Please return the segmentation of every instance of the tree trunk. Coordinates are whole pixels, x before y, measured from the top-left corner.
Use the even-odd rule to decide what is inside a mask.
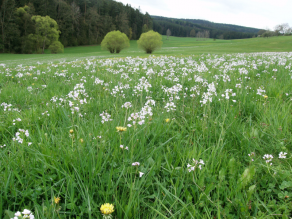
[[[45,39],[43,42],[43,47],[42,54],[44,54],[45,44]]]
[[[85,23],[86,11],[86,0],[85,1],[85,10],[84,17],[84,21]]]
[[[2,25],[2,36],[3,50],[3,54],[5,51],[5,37],[4,30],[4,26],[3,21],[1,27]]]

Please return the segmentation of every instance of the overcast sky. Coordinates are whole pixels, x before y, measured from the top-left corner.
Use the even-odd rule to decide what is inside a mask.
[[[249,27],[253,27],[263,29],[270,28],[272,31],[277,24],[287,23],[292,27],[292,0],[115,0],[125,4],[129,4],[136,9],[140,7],[142,14],[147,12],[151,15],[155,15],[174,18],[198,19],[202,19],[218,23],[234,24]]]

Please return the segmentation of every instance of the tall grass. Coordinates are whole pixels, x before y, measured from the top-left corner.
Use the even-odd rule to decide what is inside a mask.
[[[88,59],[57,63],[9,66],[0,66],[1,111],[0,136],[0,218],[12,218],[15,212],[30,209],[36,218],[101,218],[100,205],[111,202],[115,208],[112,218],[287,218],[291,213],[292,182],[291,175],[291,101],[292,53],[263,53],[261,54],[205,55],[184,57],[170,56],[150,56],[146,58]],[[274,156],[270,162],[263,158],[266,154]],[[127,127],[126,131],[117,132],[118,126]],[[279,152],[287,153],[285,158],[279,158]],[[56,197],[60,197],[60,203],[54,202]],[[126,102],[132,103],[127,109]]]

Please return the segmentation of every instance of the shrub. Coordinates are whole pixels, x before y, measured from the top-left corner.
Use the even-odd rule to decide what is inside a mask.
[[[159,33],[152,30],[149,31],[141,34],[140,38],[137,42],[139,47],[143,49],[145,52],[150,54],[155,50],[161,47],[162,43],[162,38],[160,34]]]
[[[64,52],[64,48],[63,44],[59,41],[54,41],[49,47],[48,49],[52,52],[50,53],[62,53]]]
[[[121,33],[120,31],[112,31],[108,33],[107,33],[102,42],[101,43],[101,47],[102,49],[110,51],[110,53],[114,53],[114,52],[118,53],[123,49],[127,48],[130,46],[128,37],[127,36],[125,33]]]

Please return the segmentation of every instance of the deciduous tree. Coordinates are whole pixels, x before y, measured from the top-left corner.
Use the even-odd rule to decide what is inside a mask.
[[[7,36],[7,32],[9,32],[10,25],[9,24],[12,20],[14,14],[15,6],[15,0],[2,0],[0,11],[0,21],[2,40],[2,44],[0,41],[0,48],[2,47],[3,54],[5,51],[5,47],[7,43],[6,40]]]
[[[168,39],[171,34],[170,28],[169,30],[168,28],[166,32],[167,38]]]
[[[146,24],[144,24],[142,28],[142,33],[145,33],[149,31],[148,25]]]
[[[52,52],[50,53],[63,53],[64,51],[64,47],[62,43],[58,41],[54,41],[49,47],[48,49]]]
[[[288,23],[284,23],[282,24],[276,25],[274,29],[275,34],[278,35],[283,35],[290,34],[290,28]]]
[[[30,4],[23,7],[21,7],[17,8],[16,13],[16,23],[18,24],[18,28],[20,32],[20,39],[21,39],[20,43],[20,47],[18,52],[25,53],[32,53],[33,51],[33,46],[31,40],[29,40],[28,36],[30,33],[34,33],[35,29],[33,22],[31,19],[34,13],[34,8],[32,4]]]
[[[151,30],[146,33],[142,33],[139,40],[137,42],[139,47],[143,49],[145,52],[150,54],[154,51],[161,47],[162,45],[163,44],[161,35],[159,33],[152,30]]]
[[[59,36],[60,32],[58,29],[58,26],[56,21],[48,16],[45,16],[45,17],[37,15],[38,16],[34,16],[30,19],[35,22],[35,34],[30,35],[30,37],[34,40],[37,45],[37,47],[41,47],[43,53],[46,46],[48,46],[55,41],[58,41]]]
[[[190,37],[195,37],[196,35],[196,33],[194,29],[193,28],[190,32]]]
[[[114,53],[114,52],[118,53],[123,49],[127,48],[130,46],[128,37],[127,36],[125,33],[121,33],[120,31],[112,31],[108,33],[107,33],[102,42],[101,41],[101,45],[102,49],[110,51],[110,53]]]

